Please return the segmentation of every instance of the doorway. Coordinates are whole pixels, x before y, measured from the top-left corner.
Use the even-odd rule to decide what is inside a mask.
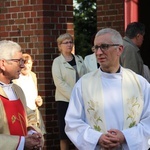
[[[138,8],[139,6],[138,10],[139,9],[138,13],[140,14],[138,14],[139,18],[139,22],[143,23],[144,24],[146,29],[145,32],[144,40],[141,48],[141,55],[143,59],[144,63],[145,64],[149,66],[150,69],[150,23],[148,15],[150,13],[149,2],[148,4],[149,0],[139,0],[139,3]]]

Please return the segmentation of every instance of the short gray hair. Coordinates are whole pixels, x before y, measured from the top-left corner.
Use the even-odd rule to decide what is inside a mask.
[[[4,40],[0,41],[0,60],[3,59],[12,59],[12,56],[13,58],[16,52],[21,52],[21,46],[17,43],[13,41],[7,40]]]
[[[117,44],[123,45],[123,42],[121,34],[116,30],[111,28],[106,28],[99,30],[96,35],[95,37],[97,37],[101,35],[103,35],[109,33],[111,36],[112,43]]]

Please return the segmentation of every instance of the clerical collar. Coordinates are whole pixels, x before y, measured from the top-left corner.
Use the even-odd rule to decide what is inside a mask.
[[[1,87],[6,86],[12,86],[12,82],[13,84],[12,80],[9,84],[6,84],[0,81],[0,86],[3,86]]]
[[[117,73],[121,72],[120,71],[120,66],[116,72]],[[101,67],[100,68],[102,72],[104,72]]]
[[[119,67],[116,73],[119,73],[120,71],[120,67]]]

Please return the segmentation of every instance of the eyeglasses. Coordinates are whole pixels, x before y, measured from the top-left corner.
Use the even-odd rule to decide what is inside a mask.
[[[7,59],[5,60],[10,61],[19,62],[19,65],[23,65],[25,62],[25,60],[21,58],[22,59]]]
[[[109,50],[108,49],[109,47],[114,46],[120,46],[120,44],[101,44],[100,46],[96,45],[92,47],[92,51],[95,52],[97,52],[99,48],[103,51]]]
[[[71,41],[67,41],[69,42],[60,43],[63,44],[67,44],[65,45],[69,44],[73,44],[73,42]]]

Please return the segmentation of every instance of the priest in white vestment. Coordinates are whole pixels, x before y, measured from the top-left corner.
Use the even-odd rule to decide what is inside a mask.
[[[68,109],[65,117],[66,125],[65,130],[67,135],[74,144],[79,150],[148,150],[149,147],[148,140],[150,137],[150,85],[145,78],[128,69],[121,67],[119,63],[119,58],[123,50],[122,42],[122,38],[120,34],[115,30],[108,28],[99,31],[96,35],[94,42],[94,48],[93,48],[100,66],[100,68],[92,72],[85,75],[78,81],[73,89]]]

